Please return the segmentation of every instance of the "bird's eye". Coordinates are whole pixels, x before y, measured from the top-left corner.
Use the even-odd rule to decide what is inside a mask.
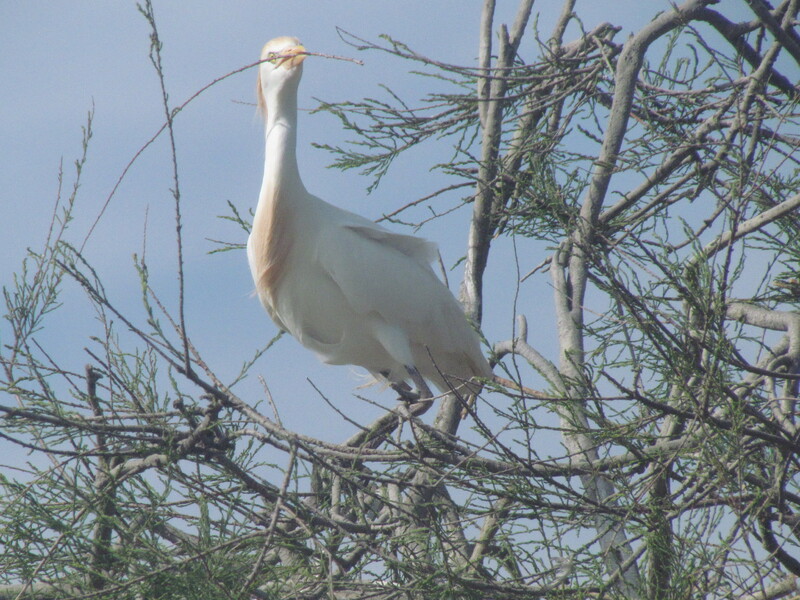
[[[286,58],[283,51],[272,51],[267,54],[266,61],[272,64],[278,65],[282,63]]]

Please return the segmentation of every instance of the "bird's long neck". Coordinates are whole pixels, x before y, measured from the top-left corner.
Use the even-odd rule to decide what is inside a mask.
[[[299,173],[296,156],[297,122],[297,105],[296,90],[289,89],[265,98],[267,111],[264,172],[259,199],[255,214],[251,236],[254,253],[256,286],[260,293],[273,300],[290,254],[293,240],[293,213],[306,194]]]
[[[286,191],[304,190],[299,173],[296,154],[297,138],[297,96],[295,90],[280,90],[285,93],[276,93],[266,99],[267,109],[264,174],[259,205],[266,200],[280,199]]]

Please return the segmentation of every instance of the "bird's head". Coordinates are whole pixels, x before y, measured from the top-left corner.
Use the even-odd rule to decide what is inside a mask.
[[[261,64],[259,65],[257,91],[259,110],[264,114],[266,110],[266,90],[273,88],[277,89],[291,82],[296,87],[302,72],[302,64],[306,56],[306,51],[297,38],[288,36],[282,36],[271,40],[264,45],[261,54]]]

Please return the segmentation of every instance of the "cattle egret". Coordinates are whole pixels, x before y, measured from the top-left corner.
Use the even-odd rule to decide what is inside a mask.
[[[306,51],[295,37],[278,37],[264,45],[259,68],[258,99],[266,121],[266,151],[263,180],[247,248],[248,260],[260,301],[274,322],[327,363],[362,366],[379,380],[388,381],[394,389],[409,398],[407,379],[413,381],[419,397],[432,398],[425,379],[444,392],[454,389],[470,394],[479,389],[471,377],[492,377],[491,367],[480,351],[479,340],[451,292],[436,276],[430,264],[438,256],[435,244],[416,237],[394,233],[358,215],[333,206],[309,193],[301,181],[296,157],[297,93]]]

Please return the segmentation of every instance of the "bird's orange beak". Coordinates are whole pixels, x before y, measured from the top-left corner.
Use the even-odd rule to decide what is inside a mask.
[[[280,53],[281,58],[277,65],[281,66],[285,66],[288,68],[292,68],[300,65],[307,56],[305,47],[301,45],[297,45]]]

